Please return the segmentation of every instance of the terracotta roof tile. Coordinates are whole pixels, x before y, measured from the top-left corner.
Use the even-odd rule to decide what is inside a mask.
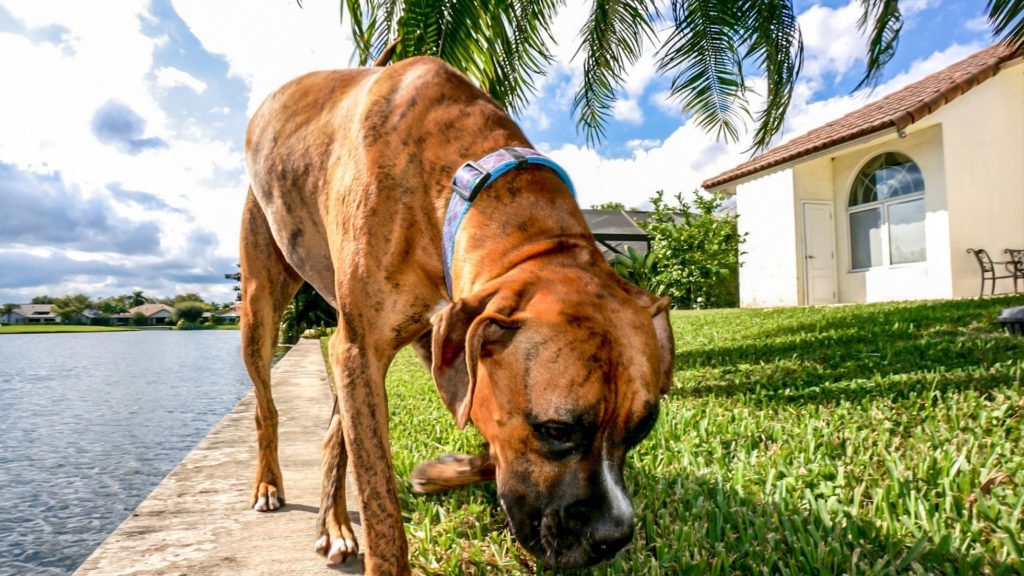
[[[1008,45],[1000,43],[972,55],[946,68],[848,114],[765,152],[740,165],[704,181],[701,185],[708,190],[832,147],[890,128],[901,130],[922,119],[971,89],[997,74],[1004,63],[1021,55],[1021,51],[1014,52]]]

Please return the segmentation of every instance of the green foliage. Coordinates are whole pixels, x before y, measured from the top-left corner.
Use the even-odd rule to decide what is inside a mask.
[[[55,299],[52,310],[54,314],[61,317],[63,323],[68,324],[80,324],[85,323],[85,319],[81,314],[92,307],[92,303],[88,296],[81,294],[73,294],[64,297]]]
[[[115,314],[127,312],[128,307],[123,297],[111,297],[98,300],[93,304],[97,310],[105,314]]]
[[[207,311],[205,304],[199,301],[191,301],[187,300],[179,302],[175,307],[176,312],[175,316],[179,323],[184,322],[187,324],[194,324],[199,322],[202,318],[203,313]]]
[[[994,299],[761,310],[676,311],[671,314],[677,349],[675,385],[661,403],[661,417],[651,436],[628,454],[625,478],[636,512],[636,533],[631,544],[613,560],[585,573],[600,575],[735,574],[1019,574],[1024,572],[1024,384],[1024,338],[1004,334],[994,322],[1001,308],[1024,304],[1024,296]],[[514,541],[491,483],[438,496],[414,495],[406,479],[417,463],[450,452],[475,453],[483,441],[476,431],[460,432],[435,392],[429,372],[407,348],[397,356],[388,373],[390,436],[414,574],[548,574]]]
[[[141,312],[134,312],[131,317],[131,323],[135,326],[143,326],[147,325],[147,318],[145,314]]]
[[[625,255],[617,253],[610,263],[613,269],[622,277],[632,283],[652,293],[658,291],[656,283],[658,272],[656,256],[653,251],[644,254],[627,245]]]
[[[7,323],[12,323],[12,315],[14,311],[21,307],[17,304],[11,303],[6,303],[0,307],[0,317],[3,317]]]
[[[40,296],[32,297],[31,302],[33,304],[53,304],[56,302],[56,298],[52,297],[48,295],[44,295]]]
[[[93,326],[108,326],[112,325],[113,321],[107,314],[100,312],[100,313],[90,318],[89,319],[89,324]]]
[[[178,330],[196,330],[201,329],[206,326],[197,321],[189,321],[182,319],[176,323],[175,328]]]
[[[663,192],[659,191],[651,200],[653,207],[649,220],[639,225],[650,234],[651,252],[656,263],[655,274],[649,289],[657,294],[671,297],[674,308],[705,308],[732,307],[738,305],[738,273],[740,249],[743,238],[737,233],[736,216],[717,213],[720,198],[714,195],[696,193],[691,204],[683,200],[681,194],[676,195],[676,207],[665,202]]]
[[[612,201],[594,205],[591,206],[591,209],[599,210],[616,211],[621,211],[626,209],[625,205],[620,202],[616,202]]]
[[[337,312],[312,286],[304,282],[284,312],[279,337],[280,342],[287,344],[294,344],[307,329],[318,327],[332,327],[337,325]]]
[[[670,78],[670,97],[705,130],[727,140],[737,140],[748,117],[756,120],[751,149],[765,149],[782,127],[803,62],[803,44],[793,0],[674,0],[665,3],[648,0],[593,0],[579,34],[576,55],[582,59],[583,72],[572,104],[578,128],[590,143],[601,140],[611,110],[621,93],[628,73],[645,52],[655,51],[658,73]],[[426,55],[438,56],[472,78],[501,105],[514,113],[521,112],[535,91],[533,78],[546,73],[551,62],[552,21],[564,3],[553,0],[526,2],[511,0],[475,1],[453,0],[340,0],[341,9],[348,13],[360,65],[367,65],[395,39],[400,38],[395,59]],[[867,38],[864,75],[859,86],[874,85],[895,54],[903,24],[898,0],[860,0],[862,17],[858,26]],[[1024,45],[1024,3],[1020,0],[987,0],[987,16],[994,35],[1019,47]],[[749,79],[766,78],[765,91],[750,99]],[[751,110],[750,100],[766,102],[761,110]],[[659,39],[654,29],[667,30]]]

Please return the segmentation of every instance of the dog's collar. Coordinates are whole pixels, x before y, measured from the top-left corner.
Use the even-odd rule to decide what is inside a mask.
[[[455,239],[461,223],[473,202],[481,190],[508,171],[532,165],[540,165],[550,168],[565,184],[575,199],[575,192],[571,179],[562,167],[534,149],[509,147],[497,150],[477,161],[468,161],[457,170],[451,183],[452,193],[444,220],[442,254],[446,285],[449,297],[452,297],[452,275],[451,268],[454,250]]]

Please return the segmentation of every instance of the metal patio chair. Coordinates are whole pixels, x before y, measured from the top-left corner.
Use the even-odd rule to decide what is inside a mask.
[[[1014,276],[1014,293],[1018,291],[1017,285],[1020,280],[1024,285],[1024,249],[1005,249],[1004,253],[1008,254],[1010,259],[1011,265],[1006,266],[1012,269]]]
[[[978,249],[968,248],[967,253],[973,254],[977,260],[981,270],[981,285],[979,297],[982,297],[984,293],[984,285],[987,280],[991,280],[991,284],[990,295],[994,295],[995,285],[998,279],[1014,279],[1014,291],[1017,291],[1016,283],[1018,276],[1017,276],[1013,260],[1007,261],[993,261],[985,249]],[[1010,272],[1004,275],[1000,275],[996,272],[1001,268]]]

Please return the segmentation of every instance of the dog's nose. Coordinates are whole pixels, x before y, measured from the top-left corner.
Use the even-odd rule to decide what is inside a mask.
[[[598,520],[592,527],[591,538],[591,549],[593,554],[600,561],[612,558],[624,547],[631,542],[634,531],[633,522],[624,522],[609,516]]]

